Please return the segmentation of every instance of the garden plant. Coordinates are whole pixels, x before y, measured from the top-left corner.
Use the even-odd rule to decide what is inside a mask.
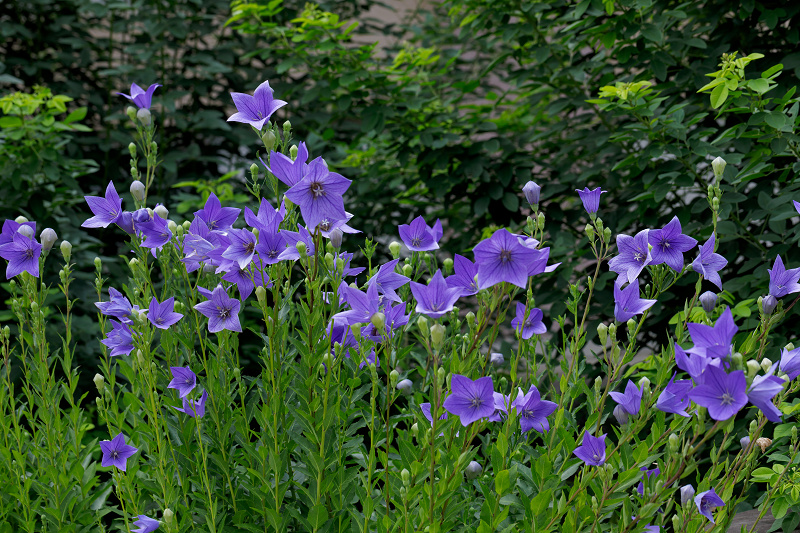
[[[241,211],[209,193],[202,208],[181,219],[151,199],[161,155],[156,116],[150,109],[161,87],[131,85],[127,113],[136,134],[130,145],[131,180],[112,180],[98,196],[86,196],[85,230],[104,240],[123,240],[128,278],[109,278],[102,260],[96,258],[94,288],[104,351],[94,368],[76,367],[72,329],[75,278],[71,244],[23,217],[5,219],[0,240],[15,322],[2,330],[0,380],[0,533],[52,531],[366,532],[399,531],[673,532],[724,531],[738,510],[757,508],[787,532],[800,522],[800,443],[797,432],[800,348],[769,333],[783,323],[796,324],[794,307],[800,297],[800,268],[777,256],[763,280],[768,290],[737,302],[725,290],[730,265],[743,258],[719,253],[723,198],[733,176],[724,157],[706,158],[696,171],[708,184],[700,229],[687,235],[677,215],[664,226],[635,230],[608,227],[603,183],[587,184],[564,201],[583,208],[578,246],[589,248],[590,276],[571,280],[559,315],[535,298],[559,273],[550,258],[546,183],[518,183],[526,223],[492,229],[464,255],[443,253],[439,245],[457,230],[421,212],[398,226],[393,236],[364,236],[347,206],[360,202],[347,180],[273,115],[291,108],[266,82],[231,94],[237,110],[227,121],[251,131],[261,156],[248,169],[246,186],[253,200]],[[748,79],[744,69],[760,56],[727,54],[700,93],[710,93],[710,106],[761,117],[796,157],[798,100],[793,91],[770,99],[781,65]],[[599,114],[628,113],[646,128],[660,102],[649,81],[602,86],[594,103]],[[657,310],[672,317],[666,343],[647,356],[640,354],[649,316]],[[800,203],[780,189],[765,205],[791,205],[795,211],[782,221],[796,231]],[[590,321],[600,291],[613,297],[613,315]],[[75,394],[80,372],[95,373],[96,392]],[[58,271],[60,300],[42,280],[47,270]],[[683,302],[670,291],[681,280],[694,290]],[[46,331],[60,321],[64,332],[58,344],[50,342]],[[587,380],[588,366],[599,365],[600,376]],[[586,343],[590,330],[599,344]],[[753,328],[739,329],[752,316]]]

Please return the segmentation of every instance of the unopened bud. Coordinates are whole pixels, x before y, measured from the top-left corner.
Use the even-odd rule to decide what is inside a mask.
[[[102,266],[102,261],[99,257],[95,257],[93,263],[94,261],[94,265],[97,270],[100,270]]]
[[[528,181],[522,189],[526,199],[532,208],[535,209],[537,208],[540,200],[541,187],[533,181]]]
[[[750,444],[751,441],[748,435],[740,439],[740,445],[743,450],[747,449]]]
[[[617,327],[615,323],[613,323],[608,326],[608,332],[610,337],[613,343],[616,339],[616,335]]]
[[[173,511],[168,508],[166,508],[163,513],[164,522],[168,525],[168,526],[172,524],[174,516],[174,515]]]
[[[129,153],[131,157],[135,159],[137,156],[137,148],[135,143],[134,142],[130,142],[128,146]]]
[[[444,386],[445,379],[446,375],[446,373],[443,367],[439,367],[437,373],[437,381],[440,388]]]
[[[411,431],[414,436],[416,437],[417,436],[419,431],[418,425],[419,424],[415,423],[411,426]]]
[[[359,324],[352,324],[350,327],[351,333],[353,334],[354,338],[359,339],[361,338],[361,325]]]
[[[408,379],[403,379],[397,383],[396,388],[404,395],[410,395],[412,391],[413,386],[413,382]]]
[[[127,115],[130,119],[131,120],[135,122],[136,120],[137,114],[137,110],[136,108],[132,106],[128,106],[126,109],[126,113]]]
[[[545,217],[544,213],[540,212],[539,212],[537,216],[537,229],[542,230],[544,229],[545,225]]]
[[[413,273],[413,267],[409,264],[404,264],[402,269],[403,273],[406,277],[411,277]]]
[[[711,313],[715,307],[717,302],[717,295],[711,291],[707,291],[700,295],[699,299],[702,307],[706,313]]]
[[[398,259],[400,255],[400,247],[401,247],[400,243],[396,241],[392,241],[389,245],[389,250],[393,258],[394,259]]]
[[[417,320],[417,324],[424,338],[427,339],[429,334],[429,330],[428,321],[425,316],[420,316]]]
[[[262,286],[258,286],[255,290],[256,297],[258,302],[259,303],[263,305],[265,301],[266,297],[266,291],[264,287]]]
[[[761,368],[764,372],[768,372],[772,366],[773,365],[772,361],[768,358],[766,358],[766,357],[762,359],[761,364]]]
[[[98,373],[94,376],[93,381],[99,393],[103,393],[105,385],[104,380],[104,376]]]
[[[285,135],[287,135],[291,132],[291,128],[292,126],[290,121],[288,120],[286,120],[283,124],[283,131]]]
[[[158,204],[153,210],[154,214],[158,215],[161,218],[165,220],[169,218],[169,212],[167,208],[163,205],[162,204]]]
[[[437,350],[440,349],[443,343],[446,330],[444,326],[438,323],[437,323],[430,327],[430,334],[433,347]]]
[[[410,483],[410,471],[404,468],[401,472],[401,478],[404,486],[408,486]]]
[[[144,201],[145,186],[140,180],[136,180],[132,182],[130,188],[130,192],[134,199],[138,202]]]
[[[475,461],[471,461],[466,468],[466,475],[467,479],[472,480],[478,477],[482,472],[482,467],[479,463]]]
[[[465,317],[465,321],[466,321],[468,326],[471,327],[475,324],[475,319],[476,317],[474,312],[470,311],[466,313]]]
[[[57,239],[57,235],[55,231],[51,228],[46,228],[40,233],[40,238],[42,246],[43,251],[48,252],[51,250],[54,243]]]
[[[595,237],[595,231],[594,227],[590,224],[586,224],[585,227],[585,231],[590,241],[594,241]]]
[[[374,327],[376,332],[385,332],[385,314],[381,312],[376,312],[370,317],[370,321]]]
[[[172,234],[177,234],[178,232],[178,227],[176,223],[172,220],[168,220],[167,226],[170,232],[174,233]]]
[[[399,372],[395,369],[390,372],[390,386],[392,387],[396,387],[398,383],[399,377]]]
[[[603,232],[603,238],[605,243],[609,243],[611,239],[611,229],[609,228],[605,228]]]
[[[301,257],[306,257],[307,247],[304,241],[298,241],[295,246],[298,253]]]
[[[735,352],[731,357],[731,364],[733,369],[737,370],[741,370],[743,367],[743,355],[739,352]]]
[[[259,170],[258,166],[254,163],[252,163],[249,170],[250,170],[251,177],[254,182],[258,180],[259,172]]]
[[[635,332],[636,330],[637,325],[637,321],[632,318],[627,321],[626,325],[629,333],[631,334]]]
[[[69,262],[70,258],[71,258],[72,246],[69,241],[63,240],[60,246],[60,250],[63,257],[66,262]]]
[[[608,327],[604,323],[600,323],[597,327],[597,331],[600,344],[604,346],[606,344],[608,333]]]
[[[613,411],[613,415],[621,426],[625,425],[628,421],[629,416],[627,412],[623,409],[621,405],[617,405]]]
[[[643,393],[647,391],[649,391],[650,384],[650,380],[645,376],[644,376],[639,380],[638,384]]]
[[[749,426],[749,432],[751,435],[755,433],[758,428],[758,424],[756,420],[754,420],[756,419],[752,420]]]
[[[504,358],[503,354],[498,352],[495,352],[490,354],[490,362],[493,366],[497,367],[501,366],[504,362]]]
[[[673,454],[677,454],[679,450],[680,440],[677,434],[671,433],[668,439],[669,450]]]
[[[151,125],[152,119],[150,110],[146,108],[141,108],[137,111],[136,116],[137,118],[142,125],[147,128]]]
[[[726,167],[726,161],[721,157],[716,157],[712,162],[712,169],[716,178],[720,178],[723,174]]]
[[[695,489],[690,483],[681,487],[680,490],[681,505],[684,507],[691,504],[695,494]]]
[[[453,259],[449,258],[446,258],[443,262],[443,266],[446,274],[450,274],[453,272],[453,268],[454,264]]]
[[[290,152],[290,156],[293,161],[296,160],[298,152],[298,148],[296,145],[292,145],[289,151]]]
[[[748,360],[746,364],[746,371],[748,377],[752,378],[757,374],[761,367],[757,360]]]
[[[330,231],[329,236],[330,242],[333,248],[338,251],[341,247],[342,243],[343,233],[338,227]]]
[[[274,133],[270,130],[262,135],[261,139],[264,145],[267,150],[271,150],[275,145],[276,141],[276,137]]]
[[[770,294],[763,298],[762,303],[762,310],[765,315],[771,315],[774,311],[777,305],[778,301],[774,296]]]
[[[18,228],[17,232],[22,235],[30,239],[34,239],[34,229],[31,227],[27,225],[23,225]]]

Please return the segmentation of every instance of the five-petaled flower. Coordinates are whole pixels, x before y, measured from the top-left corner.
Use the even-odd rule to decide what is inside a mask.
[[[429,227],[422,216],[418,216],[409,224],[402,224],[398,226],[398,231],[401,238],[404,243],[410,250],[420,252],[435,250],[439,248],[438,242],[443,233],[442,225],[438,218],[433,227]]]
[[[615,312],[614,310],[615,319],[621,322],[626,322],[634,316],[641,314],[655,304],[657,300],[651,299],[644,299],[640,298],[639,285],[638,277],[624,289],[621,288],[622,283],[618,280],[614,283],[614,288]]]
[[[626,235],[618,235],[616,241],[619,254],[609,261],[609,269],[619,274],[619,280],[631,283],[636,279],[644,268],[652,262],[652,256],[649,249],[649,230],[642,230],[633,237]]]
[[[27,272],[35,277],[39,277],[39,260],[42,250],[42,245],[34,239],[19,232],[15,232],[10,242],[0,245],[0,256],[8,261],[6,272],[7,280],[24,272]]]
[[[526,305],[520,302],[516,302],[516,315],[511,324],[513,329],[520,333],[521,337],[526,340],[531,338],[535,334],[539,335],[545,333],[547,329],[542,320],[543,316],[542,311],[538,308],[526,309]]]
[[[431,318],[439,318],[452,310],[455,303],[462,293],[461,289],[455,288],[449,288],[441,273],[441,270],[437,270],[427,286],[421,283],[410,282],[411,290],[417,302],[416,311],[425,315]]]
[[[697,494],[694,499],[696,505],[700,514],[708,518],[713,523],[715,523],[711,511],[717,507],[724,506],[725,504],[722,499],[718,496],[713,488],[711,489]]]
[[[145,92],[137,83],[131,83],[130,95],[118,92],[117,94],[125,97],[136,105],[140,109],[149,109],[151,106],[153,92],[163,85],[157,84],[151,84]]]
[[[222,285],[218,285],[211,294],[209,300],[195,305],[194,308],[209,319],[208,327],[210,332],[215,333],[224,330],[228,330],[238,332],[242,332],[241,324],[238,316],[241,304],[239,300],[229,297]]]
[[[746,391],[747,385],[743,370],[734,371],[729,374],[719,367],[713,366],[708,366],[702,375],[704,379],[703,384],[697,386],[689,392],[689,397],[697,404],[707,408],[709,416],[714,420],[723,421],[727,420],[733,416],[747,403],[748,399]]]
[[[205,406],[208,396],[208,392],[206,389],[198,400],[190,400],[185,397],[183,399],[183,403],[182,408],[174,407],[173,408],[193,418],[197,417],[202,418],[205,413]]]
[[[726,266],[728,262],[723,256],[714,252],[715,240],[715,234],[712,234],[706,243],[700,246],[700,251],[697,257],[692,264],[692,269],[699,274],[722,290],[722,283],[718,272]]]
[[[576,189],[583,204],[584,208],[589,215],[593,215],[598,211],[600,198],[601,194],[607,192],[598,187],[590,191],[587,187],[582,190]]]
[[[113,182],[110,181],[106,189],[105,197],[89,196],[84,197],[94,215],[82,223],[80,227],[95,228],[105,228],[109,225],[116,222],[120,218],[122,211],[122,201],[115,189]]]
[[[684,260],[683,253],[692,250],[697,244],[697,240],[688,236],[683,234],[680,223],[676,215],[663,229],[651,230],[648,237],[650,246],[652,244],[652,259],[651,264],[654,265],[665,263],[672,269],[680,273],[684,266]]]
[[[776,258],[772,269],[768,269],[768,273],[770,278],[769,287],[769,294],[776,298],[780,298],[788,294],[800,292],[800,268],[790,269],[786,269],[780,255],[779,254]]]
[[[196,385],[196,374],[188,367],[170,367],[173,378],[168,385],[168,388],[172,388],[178,390],[180,398],[184,398],[193,390]]]
[[[154,519],[149,518],[145,515],[138,515],[137,520],[132,524],[137,527],[137,529],[133,529],[131,533],[151,533],[159,528],[160,522]]]
[[[493,381],[491,376],[482,377],[474,381],[462,375],[453,374],[451,378],[451,393],[445,400],[443,406],[450,413],[458,416],[462,425],[466,426],[482,418],[488,418],[495,412],[495,406],[493,392]]]
[[[171,297],[160,304],[154,296],[150,303],[147,318],[156,327],[162,329],[167,329],[179,321],[184,315],[180,313],[174,312],[174,297]]]
[[[131,445],[125,444],[125,436],[121,432],[111,440],[100,441],[100,445],[103,455],[101,465],[104,467],[114,466],[123,471],[126,471],[126,467],[127,459],[139,450]]]
[[[258,86],[252,96],[248,94],[235,92],[230,93],[236,107],[237,111],[226,120],[249,124],[260,131],[264,125],[270,118],[273,113],[288,103],[284,101],[273,98],[273,90],[270,86],[267,80]]]
[[[529,248],[520,242],[519,238],[505,229],[499,229],[488,239],[481,241],[473,250],[478,268],[478,284],[481,289],[487,288],[503,282],[507,282],[524,289],[529,275],[528,270],[530,263],[540,258],[540,251]]]
[[[522,432],[525,433],[532,429],[540,433],[548,432],[549,428],[549,424],[547,417],[553,413],[558,407],[556,403],[542,399],[538,390],[533,384],[526,395],[520,388],[518,394],[512,405],[518,412]]]
[[[586,430],[583,437],[582,445],[576,448],[573,453],[587,465],[600,466],[604,464],[606,459],[606,446],[605,442],[606,434],[604,434],[599,437],[594,437]]]
[[[285,196],[299,207],[307,228],[313,231],[320,223],[346,220],[347,216],[344,207],[343,195],[351,185],[351,180],[329,170],[324,160],[318,158],[311,162],[304,177],[286,192]]]

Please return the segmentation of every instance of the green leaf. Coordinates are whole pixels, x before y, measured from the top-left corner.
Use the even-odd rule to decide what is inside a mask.
[[[496,475],[495,480],[495,489],[498,496],[502,496],[507,492],[510,487],[510,477],[509,470],[502,470]]]
[[[315,528],[319,528],[327,521],[328,517],[327,511],[326,507],[322,504],[318,504],[312,508],[309,512],[308,519],[309,523]]]
[[[80,107],[71,112],[63,121],[66,124],[70,124],[70,123],[82,120],[86,117],[87,113],[87,107]]]
[[[771,112],[765,116],[765,120],[768,125],[777,130],[781,131],[784,127],[786,123],[786,115],[780,112]]]
[[[0,128],[18,127],[22,125],[22,121],[20,117],[12,116],[4,116],[0,118]]]
[[[717,109],[723,105],[727,98],[728,94],[728,89],[725,84],[721,84],[716,86],[712,92],[710,99],[712,108]]]
[[[789,501],[784,497],[780,497],[773,503],[772,510],[772,514],[776,520],[780,519],[785,515],[788,510],[789,506]]]
[[[652,24],[645,24],[641,30],[642,35],[647,39],[654,42],[659,43],[663,40],[663,35],[660,29],[656,26]]]

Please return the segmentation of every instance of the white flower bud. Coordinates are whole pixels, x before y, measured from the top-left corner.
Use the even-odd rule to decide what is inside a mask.
[[[94,376],[93,381],[96,386],[96,387],[101,394],[103,393],[105,385],[104,382],[104,376],[98,373]]]
[[[132,195],[135,200],[140,202],[144,200],[145,186],[140,180],[136,180],[132,182],[130,187],[130,191]]]
[[[151,116],[150,110],[146,108],[142,108],[137,111],[136,116],[141,123],[145,127],[149,127],[152,121]]]
[[[30,221],[25,217],[20,215],[14,219],[17,224],[24,224]]]
[[[30,226],[24,225],[19,227],[18,232],[20,234],[31,239],[35,238],[34,237],[34,230]]]
[[[723,174],[726,167],[726,161],[721,157],[717,157],[711,163],[714,174],[719,179]]]
[[[478,477],[482,472],[482,467],[479,463],[475,461],[471,461],[466,468],[466,475],[467,479],[472,480]]]
[[[503,354],[498,352],[495,352],[490,354],[490,362],[493,366],[497,367],[501,366],[504,362],[504,358]]]
[[[169,217],[169,212],[167,208],[161,204],[158,204],[153,210],[154,214],[158,215],[161,218],[165,220]]]
[[[404,395],[410,395],[412,391],[413,386],[413,382],[408,379],[404,379],[397,383],[396,388]]]
[[[48,252],[51,250],[54,243],[57,239],[57,235],[55,231],[51,228],[46,228],[40,233],[40,238],[43,249],[44,252]]]

